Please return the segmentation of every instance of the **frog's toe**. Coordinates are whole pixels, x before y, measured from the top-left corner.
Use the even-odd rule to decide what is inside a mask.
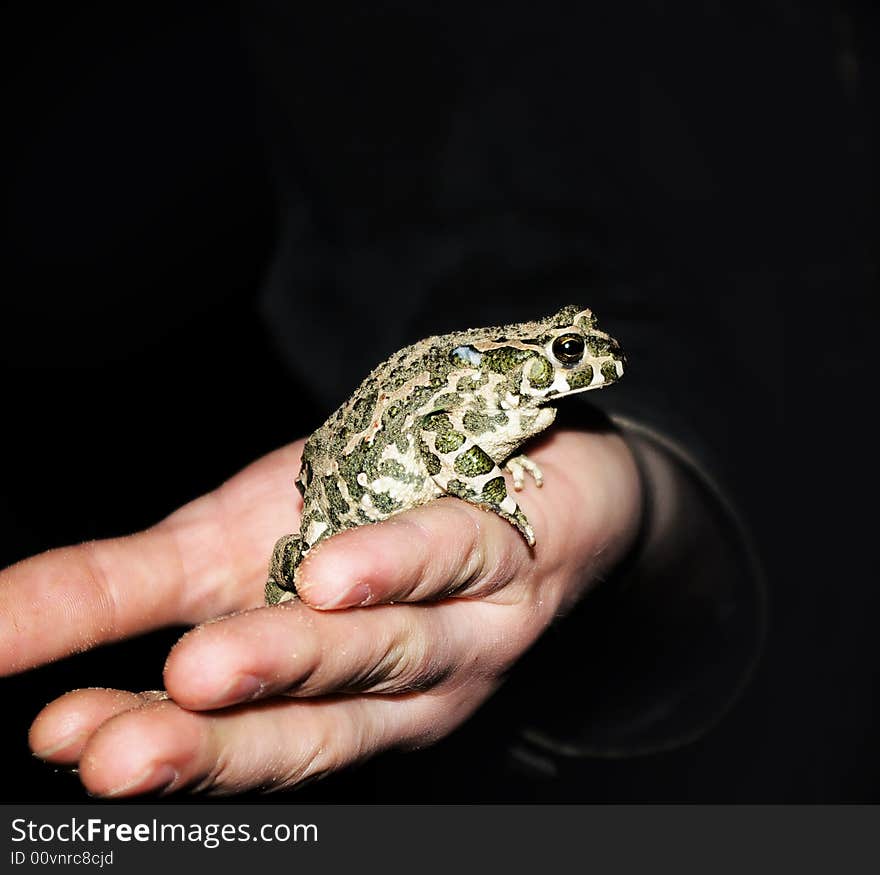
[[[525,473],[528,472],[534,480],[537,487],[541,487],[544,481],[543,474],[539,466],[531,460],[527,455],[522,454],[511,458],[506,462],[505,469],[512,475],[514,488],[517,492],[523,488],[525,480]]]

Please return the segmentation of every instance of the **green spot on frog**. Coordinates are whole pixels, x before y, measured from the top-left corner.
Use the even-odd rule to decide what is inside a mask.
[[[583,364],[579,370],[567,374],[566,378],[571,389],[574,390],[590,385],[593,379],[593,369],[591,365],[587,364]]]
[[[529,367],[528,374],[528,379],[530,384],[533,388],[540,389],[547,388],[552,384],[554,377],[554,371],[552,366],[548,360],[542,356],[537,356]]]
[[[595,357],[599,357],[608,354],[611,345],[607,339],[591,335],[586,338],[586,345],[591,355]]]
[[[474,445],[456,457],[454,464],[454,470],[459,474],[469,477],[474,477],[491,471],[494,467],[494,461],[479,446]]]
[[[399,461],[392,459],[385,459],[380,462],[378,469],[380,475],[387,476],[400,481],[405,481],[410,478],[405,468]]]
[[[436,397],[434,404],[437,410],[449,410],[459,406],[462,402],[461,394],[451,393],[446,393]]]
[[[488,415],[471,411],[464,413],[463,422],[465,430],[472,435],[479,435],[491,430],[495,430],[492,420]]]
[[[421,457],[425,464],[428,474],[431,476],[438,474],[442,468],[442,464],[438,456],[431,452],[427,445],[424,441],[420,441],[419,448]]]
[[[445,492],[456,497],[467,498],[474,496],[474,490],[470,488],[467,484],[460,480],[456,479],[452,479],[447,483]]]
[[[400,503],[391,498],[391,496],[383,492],[371,493],[373,504],[382,514],[390,514],[395,510],[401,507]]]
[[[444,454],[458,449],[466,440],[465,436],[458,432],[450,430],[438,434],[435,440],[435,447],[437,451]]]
[[[501,374],[508,374],[515,370],[523,361],[535,355],[534,351],[521,349],[514,347],[503,347],[487,351],[483,354],[482,369]]]
[[[354,433],[359,433],[367,429],[371,423],[375,411],[378,398],[378,392],[373,392],[355,401],[351,417],[351,428]]]
[[[581,311],[579,307],[575,305],[567,305],[558,311],[550,321],[551,327],[556,328],[564,328],[573,325],[575,319]]]
[[[423,419],[423,429],[430,432],[433,431],[441,433],[453,430],[453,425],[447,413],[440,411],[434,411],[426,415]]]
[[[481,496],[483,500],[492,504],[500,505],[507,495],[506,483],[503,476],[499,476],[488,481],[484,486],[482,490]]]
[[[610,383],[618,379],[616,364],[612,361],[605,361],[601,367],[601,372],[606,382]]]
[[[349,435],[349,430],[344,425],[332,434],[329,447],[331,455],[340,455],[343,451],[348,441]]]

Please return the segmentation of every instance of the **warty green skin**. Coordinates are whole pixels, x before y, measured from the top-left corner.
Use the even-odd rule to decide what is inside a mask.
[[[536,541],[531,525],[508,490],[501,469],[507,464],[512,471],[520,458],[536,478],[541,476],[524,456],[513,456],[519,446],[554,423],[557,400],[573,394],[607,386],[622,377],[625,360],[617,342],[597,328],[591,311],[570,305],[551,316],[538,321],[464,331],[428,338],[396,353],[372,371],[350,398],[306,441],[296,485],[304,501],[300,531],[280,538],[273,551],[266,588],[266,603],[273,604],[296,597],[296,572],[303,559],[318,543],[345,529],[376,522],[445,495],[452,495],[500,515],[516,527],[530,546]]]

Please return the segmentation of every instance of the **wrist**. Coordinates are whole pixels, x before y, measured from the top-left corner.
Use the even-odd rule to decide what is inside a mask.
[[[645,495],[638,461],[627,441],[606,420],[606,427],[587,431],[582,428],[564,428],[557,431],[550,440],[553,463],[561,469],[556,476],[565,480],[569,490],[557,494],[552,516],[549,549],[559,557],[560,565],[567,569],[563,575],[565,583],[555,612],[565,614],[587,592],[600,581],[615,573],[617,568],[630,562],[630,557],[638,552],[644,526]]]
[[[702,735],[728,711],[751,678],[763,640],[765,617],[764,577],[751,543],[731,504],[704,469],[680,445],[633,421],[615,421],[639,471],[641,503],[640,525],[629,546],[601,584],[586,593],[566,619],[555,626],[530,656],[530,665],[522,674],[524,684],[540,678],[542,701],[524,721],[523,736],[533,748],[569,756],[632,756],[678,747]],[[566,665],[562,686],[549,683],[547,666]],[[573,682],[578,700],[588,704],[581,710],[571,708]]]

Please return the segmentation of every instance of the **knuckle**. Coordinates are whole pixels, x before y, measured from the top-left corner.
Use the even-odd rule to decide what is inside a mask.
[[[116,628],[118,617],[118,603],[116,593],[111,583],[111,577],[107,571],[104,560],[105,545],[98,541],[88,541],[79,546],[82,563],[83,576],[89,595],[87,601],[94,609],[98,618],[98,623],[108,628]]]
[[[284,770],[279,770],[270,789],[297,786],[312,782],[349,766],[358,761],[366,758],[375,751],[377,744],[371,721],[365,719],[364,710],[352,704],[336,714],[333,721],[318,719],[312,721]]]
[[[448,671],[436,659],[423,630],[409,623],[384,647],[375,660],[353,679],[353,690],[380,693],[396,693],[422,691],[433,687],[447,676]]]

